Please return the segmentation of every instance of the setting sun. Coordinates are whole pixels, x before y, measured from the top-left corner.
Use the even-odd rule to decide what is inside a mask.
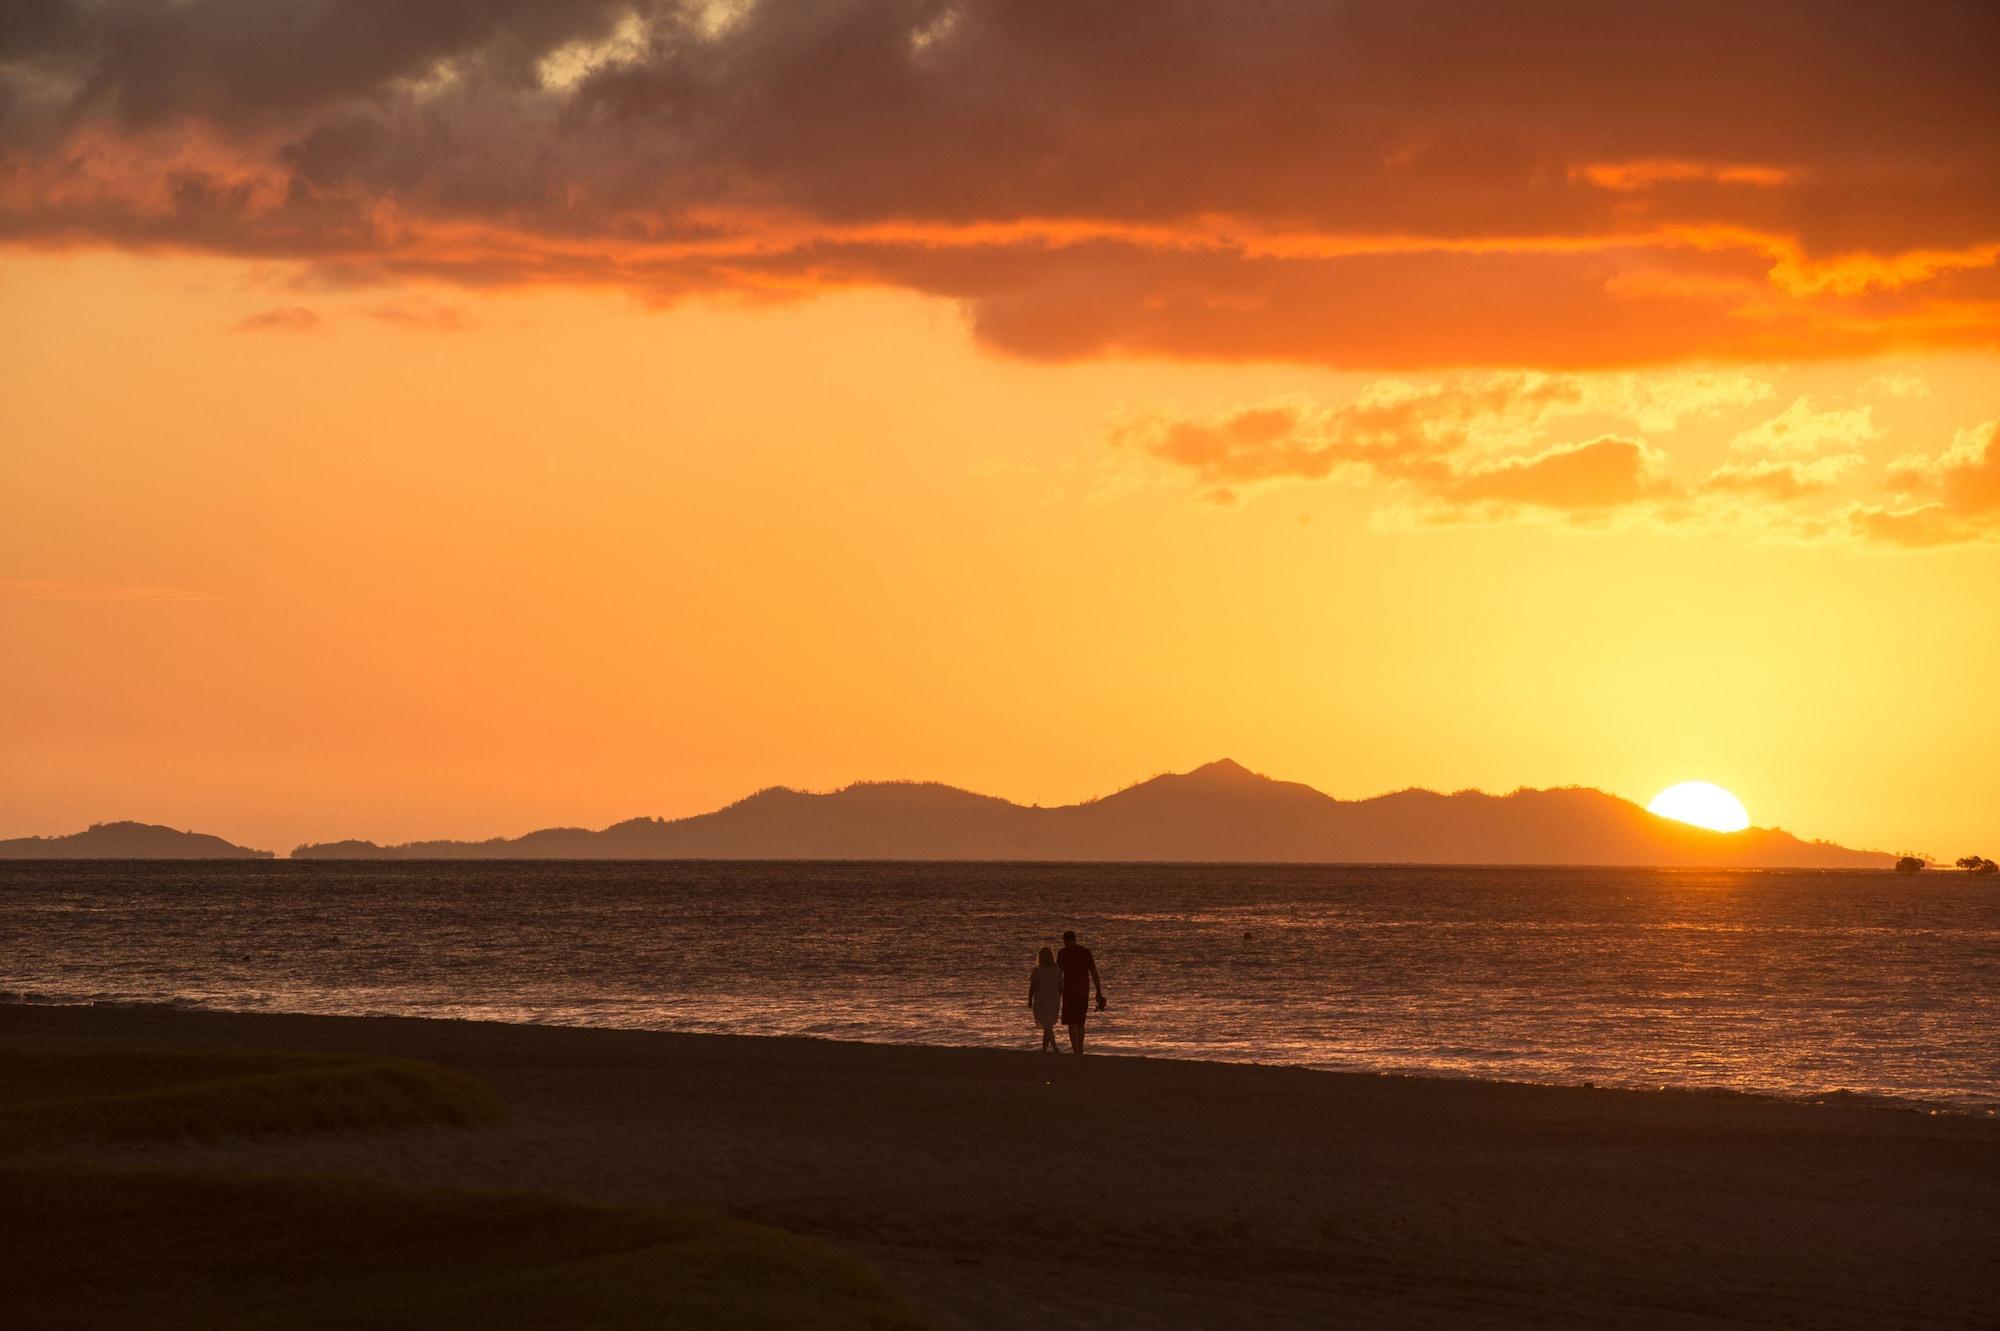
[[[7,1257],[0,1326],[255,1325],[274,1319],[600,1330],[656,1323],[1042,1329],[1045,1304],[1100,1325],[1222,1326],[1643,1324],[1995,1325],[1992,1165],[2000,1160],[2000,748],[2000,0],[1180,0],[1172,5],[1015,0],[0,0],[0,1134]]]
[[[1647,807],[1653,814],[1712,830],[1727,832],[1742,831],[1751,824],[1743,803],[1728,791],[1709,782],[1691,781],[1674,785],[1660,792]]]

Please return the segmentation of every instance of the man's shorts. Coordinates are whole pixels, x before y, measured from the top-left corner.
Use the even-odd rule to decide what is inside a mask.
[[[1090,995],[1086,992],[1082,994],[1065,994],[1062,1001],[1061,1020],[1064,1025],[1080,1026],[1085,1023],[1090,1004]]]

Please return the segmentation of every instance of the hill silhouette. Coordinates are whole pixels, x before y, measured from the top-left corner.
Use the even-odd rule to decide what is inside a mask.
[[[1029,807],[935,783],[864,783],[823,794],[773,787],[713,812],[675,820],[639,817],[600,830],[554,828],[480,842],[426,841],[385,847],[355,840],[297,847],[296,858],[870,859],[1651,865],[1757,867],[1891,867],[1894,856],[1803,840],[1775,828],[1720,834],[1657,817],[1634,803],[1591,788],[1522,790],[1500,797],[1469,790],[1449,795],[1414,789],[1357,801],[1341,801],[1302,784],[1273,780],[1226,759],[1184,773],[1162,775],[1088,803],[1048,808]]]
[[[82,832],[63,836],[18,838],[0,841],[0,859],[271,859],[274,853],[237,846],[219,837],[131,821],[94,824]]]

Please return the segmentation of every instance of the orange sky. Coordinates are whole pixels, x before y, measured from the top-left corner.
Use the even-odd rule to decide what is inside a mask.
[[[136,816],[282,850],[303,839],[480,836],[706,809],[760,786],[923,776],[1025,800],[1068,801],[1220,755],[1351,798],[1397,788],[1593,784],[1639,800],[1689,777],[1734,789],[1759,823],[1882,849],[1991,853],[2000,645],[2000,100],[1983,62],[2000,22],[1983,6],[1711,6],[1540,14],[1470,4],[1202,10],[1143,26],[1054,5],[615,6],[488,2],[428,22],[348,5],[135,4],[108,15],[55,0],[0,44],[0,837]],[[1643,38],[1649,60],[1604,72]]]

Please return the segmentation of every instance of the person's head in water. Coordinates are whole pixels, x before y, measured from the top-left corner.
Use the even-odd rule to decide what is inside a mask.
[[[1045,946],[1039,950],[1038,965],[1051,966],[1056,963],[1052,948]]]
[[[1077,941],[1077,934],[1072,930],[1068,930],[1063,933],[1062,938],[1065,945],[1075,945]]]

